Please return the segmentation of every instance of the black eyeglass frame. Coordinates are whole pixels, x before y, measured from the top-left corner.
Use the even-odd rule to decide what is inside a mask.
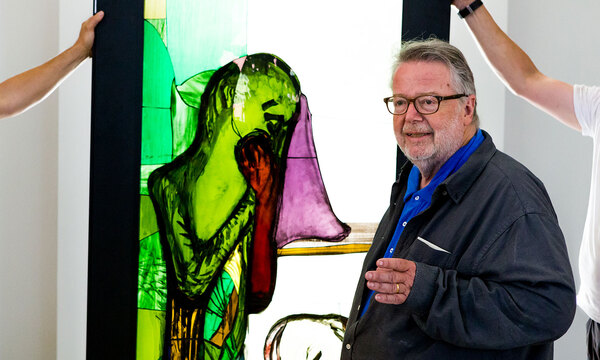
[[[398,95],[394,95],[384,98],[383,100],[386,105],[386,109],[393,115],[402,115],[406,113],[411,103],[415,106],[415,110],[420,114],[424,115],[428,115],[436,113],[439,109],[441,102],[445,100],[449,100],[456,99],[464,97],[468,97],[470,95],[462,93],[464,94],[458,94],[446,96],[432,95],[421,95],[417,97],[411,99],[403,96]],[[438,99],[436,110],[432,112],[428,112],[424,113],[419,110],[415,104],[415,100],[422,97],[426,97],[427,96],[432,97]],[[391,111],[388,105],[393,97],[399,97],[403,98],[407,100],[407,104],[405,112],[400,113],[395,113]]]

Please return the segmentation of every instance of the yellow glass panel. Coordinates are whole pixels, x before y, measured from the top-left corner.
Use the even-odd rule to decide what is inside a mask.
[[[166,19],[166,0],[145,0],[144,19]]]
[[[345,254],[367,252],[372,244],[345,244],[328,246],[314,247],[308,247],[288,248],[278,249],[277,252],[278,256],[288,256],[293,255],[297,256],[304,255],[330,255]]]

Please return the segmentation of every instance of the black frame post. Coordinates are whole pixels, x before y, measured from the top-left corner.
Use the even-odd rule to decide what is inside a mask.
[[[98,0],[96,9],[105,11],[105,17],[97,27],[92,72],[92,97],[90,202],[87,327],[87,359],[135,359],[136,353],[137,309],[137,283],[139,244],[139,185],[142,99],[143,15],[144,0],[125,1],[109,0]]]

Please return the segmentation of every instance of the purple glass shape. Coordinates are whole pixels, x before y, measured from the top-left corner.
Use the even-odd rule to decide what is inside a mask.
[[[329,241],[342,241],[350,232],[350,227],[338,219],[333,212],[325,188],[318,163],[312,132],[311,116],[305,95],[301,95],[299,119],[291,139],[288,154],[282,199],[277,226],[276,237],[277,248],[281,248],[290,242],[301,239],[317,239]]]

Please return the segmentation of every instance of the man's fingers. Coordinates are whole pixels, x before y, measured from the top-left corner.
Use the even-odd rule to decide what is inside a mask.
[[[371,271],[367,272],[365,278],[370,281],[386,283],[400,282],[399,273],[395,271],[383,270],[379,269],[375,271]]]
[[[408,271],[416,269],[414,262],[408,260],[397,258],[382,258],[377,261],[377,267],[384,269],[390,269],[398,271]]]
[[[372,290],[380,293],[389,294],[408,294],[411,289],[407,284],[399,282],[397,283],[382,283],[378,282],[368,281],[367,283],[367,287]]]
[[[393,270],[383,269],[378,268],[377,270],[367,272],[365,276],[366,280],[378,282],[390,283],[407,282],[410,278],[410,280],[414,279],[414,273],[408,272],[402,272]]]
[[[82,32],[93,31],[97,25],[102,19],[104,17],[104,13],[103,11],[99,11],[94,15],[90,17],[85,21],[82,24],[81,30]]]
[[[397,305],[402,304],[406,301],[407,297],[407,295],[403,294],[383,294],[379,293],[375,295],[375,300],[379,302],[380,303],[389,304],[393,304]]]
[[[93,16],[89,18],[89,24],[93,27],[91,28],[95,28],[97,24],[101,21],[104,16],[104,12],[103,11],[99,11]]]

